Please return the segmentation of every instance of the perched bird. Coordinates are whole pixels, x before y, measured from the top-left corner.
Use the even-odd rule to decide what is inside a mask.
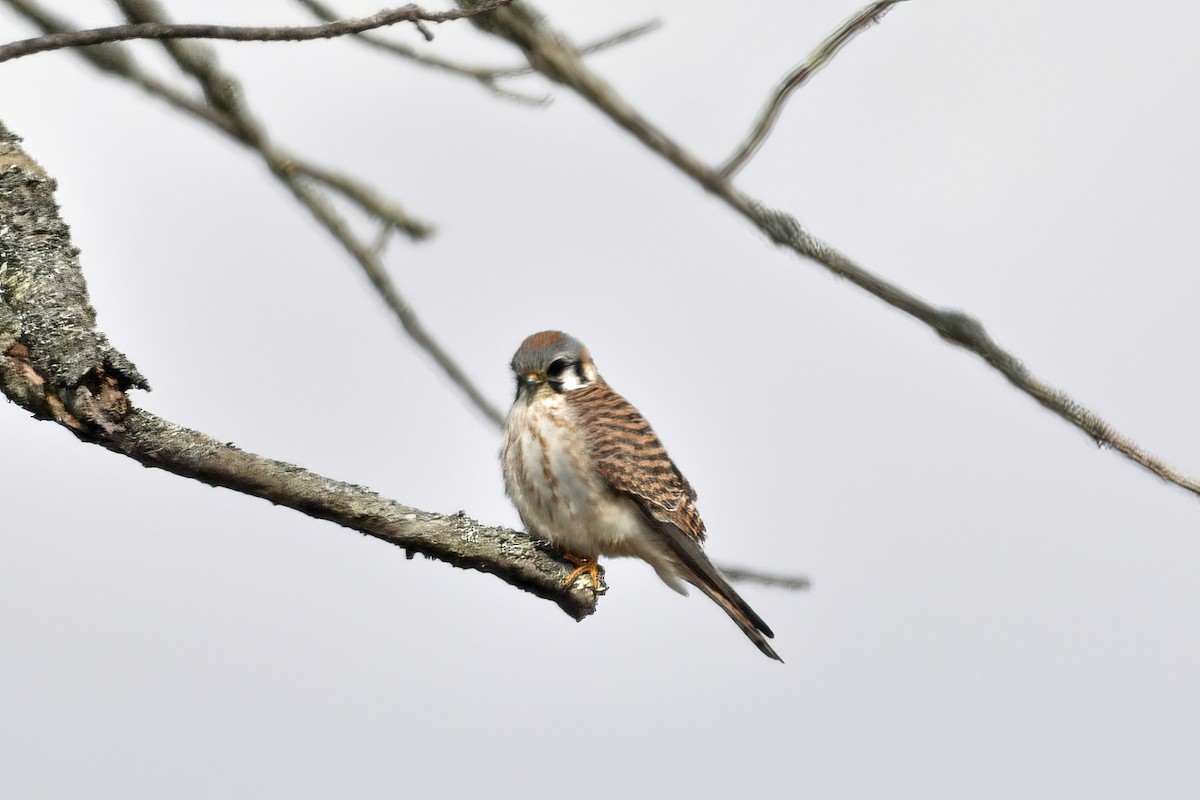
[[[559,331],[544,331],[527,337],[510,362],[517,381],[516,398],[505,422],[501,458],[507,491],[528,531],[555,544],[578,566],[566,585],[585,573],[599,589],[598,556],[635,556],[649,563],[668,586],[686,595],[685,582],[696,586],[722,608],[766,656],[782,661],[766,640],[774,633],[735,591],[702,550],[706,530],[695,506],[696,493],[669,457],[648,422],[631,404],[611,389],[598,372],[586,348],[577,340]]]

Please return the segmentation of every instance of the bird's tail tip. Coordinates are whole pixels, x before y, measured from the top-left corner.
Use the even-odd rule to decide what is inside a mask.
[[[744,621],[748,624],[743,624],[743,621],[735,617],[735,619],[744,632],[763,654],[781,663],[785,663],[783,660],[767,641],[767,634],[757,628],[751,627],[748,620]]]
[[[721,607],[763,654],[781,663],[784,661],[766,640],[773,638],[774,634],[761,618],[726,584],[720,587],[698,584],[701,589]]]

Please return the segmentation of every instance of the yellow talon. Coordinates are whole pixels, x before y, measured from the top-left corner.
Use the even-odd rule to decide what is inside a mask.
[[[603,592],[600,575],[601,569],[596,559],[577,556],[572,554],[564,554],[564,559],[575,565],[576,569],[570,574],[563,584],[564,588],[570,587],[579,576],[586,574],[590,578],[593,590],[599,593]]]

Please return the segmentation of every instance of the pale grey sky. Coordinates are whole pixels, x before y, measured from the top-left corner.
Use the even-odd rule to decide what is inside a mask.
[[[0,405],[0,796],[15,798],[637,797],[996,798],[1192,798],[1200,789],[1200,506],[1052,417],[983,364],[824,270],[783,253],[580,100],[533,77],[511,86],[556,97],[549,109],[526,108],[346,41],[216,47],[279,144],[364,178],[439,228],[428,243],[391,242],[385,259],[400,290],[498,405],[510,402],[509,356],[527,333],[555,326],[584,340],[607,379],[645,412],[698,492],[715,561],[810,576],[807,594],[745,586],[745,597],[773,628],[785,666],[765,660],[709,600],[675,596],[642,563],[608,562],[609,593],[583,624],[489,576],[457,570],[270,504],[144,468]],[[1030,368],[1184,471],[1200,472],[1196,232],[1200,218],[1200,67],[1194,3],[907,2],[865,34],[797,95],[739,185],[921,297],[976,314]],[[137,402],[178,423],[422,507],[515,526],[496,462],[497,434],[402,335],[355,267],[248,152],[63,52],[0,64],[1,117],[56,179],[103,329],[155,386]],[[770,87],[859,3],[541,1],[538,8],[581,42],[656,16],[664,29],[590,60],[632,102],[703,158],[720,161],[741,138]],[[296,3],[169,0],[180,21],[301,23],[307,19]],[[410,29],[391,34],[447,57],[508,64],[516,55],[460,24],[438,26],[428,46]],[[108,2],[57,2],[83,24],[114,21]],[[5,41],[32,33],[7,10],[0,10]],[[378,10],[365,0],[343,1],[346,14]],[[151,43],[136,50],[169,75]]]

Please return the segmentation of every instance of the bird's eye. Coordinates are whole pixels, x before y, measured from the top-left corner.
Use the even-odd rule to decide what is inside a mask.
[[[551,363],[547,369],[546,374],[550,379],[555,380],[560,379],[570,366],[569,362],[564,359],[557,359]]]

